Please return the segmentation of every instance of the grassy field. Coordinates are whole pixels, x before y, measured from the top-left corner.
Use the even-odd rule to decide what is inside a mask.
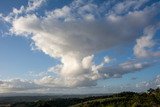
[[[140,93],[126,92],[113,95],[106,98],[98,98],[96,99],[83,102],[70,106],[73,107],[160,107],[160,89],[156,89],[156,90],[151,89],[146,93]]]
[[[109,105],[106,107],[113,107],[113,105],[108,103],[111,103],[119,101],[120,102],[125,100],[127,98],[123,97],[115,97],[113,98],[101,98],[93,100],[87,101],[74,105],[70,106],[73,107],[79,107],[90,106],[88,105],[92,106],[105,105]]]

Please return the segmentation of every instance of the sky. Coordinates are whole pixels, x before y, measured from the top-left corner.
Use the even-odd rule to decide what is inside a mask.
[[[78,94],[101,93],[115,93],[125,91],[133,91],[140,92],[148,90],[150,88],[156,88],[160,86],[160,4],[160,0],[6,0],[4,1],[0,1],[0,93],[43,93],[66,94]]]

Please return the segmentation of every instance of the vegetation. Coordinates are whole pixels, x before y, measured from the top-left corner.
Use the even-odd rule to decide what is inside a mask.
[[[156,89],[150,89],[145,93],[126,92],[124,92],[117,94],[110,95],[104,96],[91,97],[83,98],[68,98],[62,99],[64,98],[55,99],[47,101],[41,101],[41,100],[33,102],[26,102],[16,103],[11,106],[14,107],[160,107],[160,89],[158,88]]]

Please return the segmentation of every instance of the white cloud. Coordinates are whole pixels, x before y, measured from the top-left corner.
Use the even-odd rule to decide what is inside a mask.
[[[25,92],[27,90],[33,90],[41,88],[41,86],[35,84],[34,82],[30,81],[23,80],[17,79],[11,79],[13,80],[4,81],[0,81],[0,92],[11,92],[24,91]]]
[[[136,44],[136,46],[135,44],[133,51],[134,49],[134,54],[138,57],[140,58],[143,57],[141,58],[145,57],[158,56],[160,52],[153,52],[149,50],[150,47],[150,49],[156,44],[155,41],[154,42],[153,38],[155,34],[157,29],[159,29],[159,24],[156,25],[158,26],[154,26],[145,28],[143,36],[138,39],[137,38]]]
[[[48,72],[52,72],[56,73],[57,72],[58,74],[61,70],[63,66],[63,65],[60,64],[49,68],[48,71]]]
[[[106,78],[105,74],[106,76],[107,74],[107,79],[110,78],[118,78],[123,76],[124,74],[131,73],[145,69],[153,65],[155,63],[151,61],[152,62],[134,61],[130,60],[132,61],[127,61],[123,63],[117,65],[106,67],[108,66],[104,67],[106,66],[102,66],[98,68],[97,69],[97,70],[101,78]]]
[[[160,85],[160,75],[157,75],[153,80],[143,81],[139,83],[136,84],[136,87],[140,90],[144,91],[145,89],[145,91],[149,89],[150,88],[154,88],[154,89],[159,87]]]
[[[26,7],[26,12],[34,11],[40,7],[43,5],[41,4],[45,4],[43,3],[47,1],[45,0],[29,0],[28,5],[27,9]]]
[[[103,5],[98,6],[91,2],[83,3],[83,1],[73,1],[70,5],[51,11],[46,12],[45,16],[40,16],[40,17],[33,13],[26,12],[26,14],[14,17],[9,15],[8,17],[12,17],[12,20],[9,21],[12,26],[10,30],[13,35],[22,36],[28,36],[28,38],[32,39],[33,43],[37,49],[54,58],[59,58],[61,62],[58,66],[53,67],[48,71],[56,72],[58,76],[56,77],[49,76],[45,76],[42,78],[34,81],[36,84],[55,87],[73,87],[94,86],[97,84],[96,81],[103,78],[121,77],[124,74],[137,71],[146,68],[151,64],[146,63],[128,62],[114,66],[106,67],[105,64],[107,64],[111,61],[111,57],[105,57],[101,64],[97,65],[94,64],[94,54],[98,53],[105,50],[105,51],[116,46],[120,46],[132,41],[139,37],[140,29],[143,29],[151,24],[158,13],[159,6],[154,5],[147,7],[140,11],[129,11],[126,15],[121,16],[116,13],[106,13],[106,10],[103,10]],[[32,11],[36,9],[41,5],[44,0],[36,1],[34,2],[30,1],[28,7],[25,8],[25,11]],[[14,10],[14,14],[20,14],[19,10]],[[150,46],[152,43],[149,45],[146,44],[143,48]]]
[[[104,63],[108,63],[112,60],[109,56],[105,56],[104,59]]]
[[[27,14],[29,14],[35,11],[43,5],[41,4],[43,4],[47,1],[45,0],[28,0],[28,5],[26,7],[22,5],[19,9],[13,7],[13,11],[8,14],[10,15],[5,16],[4,14],[0,15],[0,19],[1,17],[4,21],[12,23],[13,19],[14,21],[16,17],[17,19],[19,16],[23,16]]]
[[[93,54],[102,50],[106,50],[111,47],[124,43],[127,40],[131,40],[135,39],[138,35],[138,30],[144,26],[149,23],[150,19],[146,19],[147,21],[136,20],[140,18],[144,19],[144,17],[152,15],[155,9],[154,8],[146,9],[142,12],[142,11],[138,12],[138,11],[130,13],[125,16],[121,17],[117,22],[111,23],[107,20],[102,23],[98,21],[90,22],[81,22],[75,18],[76,14],[69,12],[74,10],[70,7],[65,6],[61,9],[57,9],[52,12],[48,12],[46,17],[39,18],[35,15],[29,15],[24,17],[20,17],[14,20],[12,24],[13,25],[12,29],[13,33],[21,35],[29,33],[32,34],[32,39],[34,42],[36,47],[52,57],[60,57],[61,59],[62,66],[59,72],[60,78],[60,82],[61,80],[64,82],[64,86],[77,86],[83,83],[87,83],[87,81],[93,81],[100,78],[98,72],[93,71],[90,67],[92,62],[92,57],[88,57],[88,55]],[[92,11],[91,7],[90,9],[91,4],[87,4],[81,7],[78,7],[77,11],[81,11],[79,15],[82,16],[83,21],[84,11]],[[75,16],[73,21],[65,22],[68,18]],[[120,27],[124,22],[128,23],[126,26]],[[113,77],[117,77],[118,73],[113,74]],[[112,37],[118,34],[117,39]],[[110,60],[105,57],[105,62]],[[135,26],[130,28],[129,29],[128,25]],[[64,22],[61,22],[61,19],[64,19]],[[112,31],[116,28],[116,32]]]
[[[95,56],[92,55],[90,56],[84,57],[82,61],[82,64],[83,68],[87,69],[91,67],[93,62],[93,57]]]
[[[84,69],[80,69],[78,70],[82,72],[78,72],[69,74],[66,74],[61,70],[58,71],[63,73],[59,76],[63,76],[61,77],[56,77],[46,76],[39,80],[36,80],[36,83],[40,85],[43,85],[53,87],[75,87],[93,86],[97,84],[96,81],[100,79],[118,78],[122,77],[124,74],[131,73],[142,70],[151,66],[155,62],[147,62],[133,61],[129,61],[118,65],[112,66],[104,66],[104,62],[103,62],[99,65],[95,65],[92,61],[92,56],[90,56],[86,57],[86,60],[89,61],[89,65],[91,66],[88,66]]]
[[[126,14],[130,11],[140,10],[138,9],[142,8],[142,6],[146,3],[150,1],[148,0],[125,0],[127,1],[120,2],[116,4],[113,8],[113,12],[115,12],[117,14]]]
[[[21,9],[13,8],[13,12],[9,14],[12,15],[16,15],[16,16],[20,14],[24,14],[35,11],[36,10],[42,6],[42,4],[43,4],[47,1],[45,0],[28,0],[28,5],[26,7],[22,5],[20,8]]]

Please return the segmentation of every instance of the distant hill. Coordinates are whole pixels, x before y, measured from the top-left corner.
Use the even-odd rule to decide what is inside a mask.
[[[72,97],[66,97],[68,96],[62,97],[62,96],[58,98],[54,97],[50,97],[48,100],[49,97],[43,97],[41,98],[40,96],[38,97],[42,99],[40,100],[39,101],[37,96],[37,100],[31,101],[29,101],[31,97],[25,97],[23,98],[27,100],[25,101],[26,100],[16,102],[11,104],[7,104],[11,107],[160,107],[160,89],[158,88],[156,89],[150,89],[146,92],[142,93],[128,92],[124,92],[116,94],[111,95],[97,96],[81,97],[77,97],[76,95],[75,99],[72,95]]]
[[[82,102],[78,104],[73,105],[70,107],[160,107],[160,90],[158,87],[156,90],[152,89],[149,89],[147,93],[139,93],[129,92],[125,92],[109,96],[109,97],[96,98],[96,99],[83,102]]]

